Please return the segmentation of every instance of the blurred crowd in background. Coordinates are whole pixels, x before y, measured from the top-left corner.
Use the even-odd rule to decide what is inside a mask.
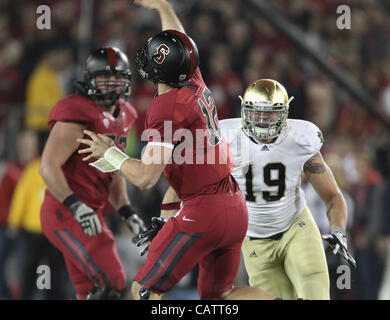
[[[92,34],[89,40],[79,41],[80,1],[53,0],[43,2],[51,8],[51,30],[40,30],[36,27],[37,7],[43,3],[31,0],[0,0],[0,200],[0,299],[74,298],[74,294],[58,252],[48,244],[41,231],[39,221],[39,202],[43,196],[44,185],[38,173],[39,156],[48,133],[47,119],[51,109],[58,100],[72,92],[72,82],[82,75],[82,65],[86,58],[79,49],[86,48],[90,51],[102,46],[115,46],[127,53],[133,70],[131,102],[138,111],[139,117],[129,139],[128,154],[139,156],[143,145],[140,138],[144,125],[146,109],[155,92],[152,82],[141,82],[134,69],[135,52],[151,36],[161,30],[160,22],[155,13],[134,6],[127,0],[93,0]],[[350,289],[338,289],[336,283],[340,273],[338,267],[345,263],[326,248],[331,282],[331,299],[390,299],[390,177],[389,166],[390,134],[389,127],[371,115],[337,84],[297,50],[283,35],[276,31],[256,12],[239,0],[188,0],[172,1],[188,33],[197,44],[200,54],[200,68],[216,102],[219,119],[241,116],[239,96],[252,81],[261,78],[270,78],[281,82],[294,99],[290,106],[290,118],[308,119],[321,128],[326,139],[322,152],[346,198],[349,210],[348,229],[349,247],[358,264],[358,268],[353,270]],[[292,1],[274,0],[269,2],[286,19],[303,30],[311,45],[325,55],[329,63],[345,71],[377,100],[377,109],[390,119],[390,2],[385,0],[298,0]],[[117,245],[130,282],[142,261],[127,229],[118,222],[117,215],[108,212],[107,217],[117,238]],[[140,191],[129,185],[130,199],[148,223],[151,216],[159,216],[159,204],[168,185],[163,177],[156,187],[148,191]],[[304,182],[303,187],[306,193],[308,204],[323,234],[329,231],[325,207],[311,187]],[[43,263],[52,267],[52,289],[46,293],[36,292],[36,266]],[[178,299],[196,297],[196,269],[170,296]],[[337,16],[336,9],[341,3],[351,7],[351,29],[339,30],[336,25]],[[245,271],[241,267],[236,283],[246,283]]]

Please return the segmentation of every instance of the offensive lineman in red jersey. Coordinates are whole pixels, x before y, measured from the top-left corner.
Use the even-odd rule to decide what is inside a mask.
[[[99,158],[97,162],[114,167],[127,179],[139,188],[147,188],[153,186],[163,172],[183,204],[179,213],[167,221],[160,230],[153,230],[157,234],[150,245],[147,259],[135,277],[132,288],[133,298],[138,299],[160,299],[162,294],[168,291],[199,262],[198,288],[201,299],[223,298],[228,299],[274,299],[261,289],[246,287],[233,287],[233,281],[237,273],[240,261],[240,250],[248,225],[247,209],[239,187],[230,174],[232,165],[226,140],[220,134],[214,102],[210,92],[204,83],[198,65],[198,54],[196,46],[192,40],[184,34],[184,30],[170,4],[164,0],[140,0],[134,2],[147,8],[156,9],[160,14],[163,31],[148,41],[143,49],[138,51],[136,61],[138,73],[144,78],[151,80],[157,85],[158,94],[150,103],[146,120],[146,127],[149,133],[149,141],[141,160],[129,158],[118,150],[107,138],[89,131],[85,131],[93,140],[79,139],[78,141],[90,145],[78,153],[91,153],[83,159]],[[185,152],[190,151],[190,156],[186,163],[178,162],[182,149],[180,131],[184,134],[192,134],[193,139]],[[212,153],[215,153],[215,163],[208,163],[206,157]],[[197,130],[207,133],[206,138],[197,139],[196,134]],[[153,161],[159,157],[162,161]],[[172,132],[173,137],[166,132]]]
[[[118,175],[100,173],[83,161],[77,151],[79,144],[75,140],[84,136],[83,129],[89,129],[110,137],[115,145],[124,150],[127,143],[128,131],[137,117],[136,109],[123,99],[129,96],[131,88],[131,73],[126,55],[116,48],[101,48],[92,53],[86,62],[84,72],[84,81],[75,82],[80,94],[73,94],[59,101],[54,107],[49,118],[50,135],[43,152],[40,173],[48,187],[41,209],[41,222],[44,234],[63,254],[69,274],[76,291],[78,299],[104,299],[119,298],[121,292],[125,287],[125,275],[115,247],[113,235],[104,222],[102,212],[108,200],[137,236],[144,228],[144,224],[130,205],[126,190],[125,180]]]

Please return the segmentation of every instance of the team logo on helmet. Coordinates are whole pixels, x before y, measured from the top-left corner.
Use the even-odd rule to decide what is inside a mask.
[[[158,45],[157,52],[153,58],[154,61],[159,64],[162,64],[165,59],[166,55],[168,55],[170,51],[168,46],[164,44]]]

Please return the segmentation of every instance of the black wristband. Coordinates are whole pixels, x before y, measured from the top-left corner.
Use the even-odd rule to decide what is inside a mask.
[[[119,214],[124,220],[128,219],[131,215],[135,214],[138,212],[130,205],[123,205],[118,211]]]
[[[80,204],[80,200],[78,198],[75,194],[71,194],[66,198],[64,199],[63,204],[74,214],[77,209],[78,208]]]

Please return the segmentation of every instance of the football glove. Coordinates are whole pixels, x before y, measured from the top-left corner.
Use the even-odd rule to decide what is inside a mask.
[[[89,236],[94,236],[98,233],[101,233],[102,231],[101,225],[97,213],[93,209],[83,203],[73,194],[65,199],[63,203],[66,205],[73,215],[75,219],[80,225],[85,233]]]
[[[118,211],[119,215],[120,215],[122,220],[125,221],[128,227],[135,236],[133,239],[133,242],[136,242],[139,235],[146,230],[146,228],[143,220],[138,216],[136,211],[132,206],[128,205],[123,205]]]
[[[347,248],[347,242],[346,235],[343,229],[339,227],[335,226],[337,227],[333,227],[330,234],[323,235],[322,237],[328,244],[332,249],[333,247],[333,254],[339,254],[350,264],[354,267],[356,268],[356,261],[348,251]]]
[[[168,220],[162,217],[152,217],[151,222],[152,220],[152,223],[150,227],[145,231],[140,234],[139,233],[138,240],[139,240],[136,245],[139,247],[146,243],[148,243],[146,247],[142,250],[140,255],[142,256],[148,252],[149,246],[153,239],[162,228],[167,221]]]

